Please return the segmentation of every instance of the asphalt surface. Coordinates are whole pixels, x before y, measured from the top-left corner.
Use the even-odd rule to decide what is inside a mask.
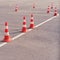
[[[60,15],[58,16],[50,21],[46,22],[48,23],[43,24],[40,26],[36,28],[35,28],[32,30],[21,36],[13,41],[12,41],[1,47],[0,48],[0,60],[60,60]],[[54,10],[53,8],[49,14],[46,13],[48,5],[51,4],[51,0],[47,1],[48,2],[44,1],[45,2],[38,0],[36,3],[36,0],[34,1],[31,0],[27,1],[28,0],[24,1],[25,0],[20,1],[12,0],[14,1],[8,0],[10,1],[6,0],[7,1],[1,0],[3,1],[0,1],[1,4],[0,4],[0,45],[4,43],[4,42],[1,42],[2,41],[3,41],[4,35],[5,34],[4,30],[5,28],[4,24],[7,20],[8,23],[9,31],[11,38],[16,37],[14,36],[18,36],[17,35],[22,33],[21,30],[22,28],[23,16],[26,16],[27,26],[28,29],[30,23],[30,19],[31,18],[30,16],[32,12],[34,16],[34,20],[35,26],[51,18],[52,16],[53,18]],[[54,6],[57,6],[58,12],[60,14],[59,3],[58,5],[59,1],[55,0],[53,0],[54,4]],[[19,7],[19,8],[18,12],[16,12],[14,11],[16,3]],[[32,6],[34,2],[36,4],[36,8],[33,9]],[[5,4],[2,4],[3,3]]]

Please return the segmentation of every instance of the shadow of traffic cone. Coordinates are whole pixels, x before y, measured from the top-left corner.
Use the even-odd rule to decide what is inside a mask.
[[[19,11],[18,10],[18,6],[15,7],[15,12]]]
[[[55,6],[54,16],[57,16],[57,8]]]
[[[22,32],[27,32],[26,21],[26,17],[24,15],[23,20],[24,20],[23,23]]]
[[[50,13],[50,6],[48,6],[47,11],[47,13]]]
[[[8,29],[8,24],[9,23],[5,22],[5,34],[3,42],[10,42],[11,40]]]
[[[30,28],[34,28],[34,23],[33,14],[31,14],[30,25],[29,29]]]

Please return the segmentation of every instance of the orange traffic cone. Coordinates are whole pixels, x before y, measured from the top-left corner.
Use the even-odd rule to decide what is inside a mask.
[[[47,13],[50,13],[50,6],[48,6],[47,11]]]
[[[33,14],[31,14],[30,26],[30,28],[34,28],[34,23]]]
[[[57,16],[57,8],[55,6],[54,16]]]
[[[22,32],[27,32],[26,21],[26,17],[24,15],[23,20],[24,20],[23,23]]]
[[[5,22],[5,33],[4,40],[2,41],[6,42],[10,42],[11,40],[8,29],[8,24],[9,23]]]
[[[18,6],[15,7],[15,12],[19,11],[18,10]]]

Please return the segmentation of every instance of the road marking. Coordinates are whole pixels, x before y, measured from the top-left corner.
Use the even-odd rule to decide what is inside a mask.
[[[5,43],[0,44],[0,48],[1,47],[7,44],[7,42],[3,42]]]
[[[52,17],[41,23],[35,26],[35,28],[40,26],[48,22],[49,21],[50,21],[56,17],[60,15],[59,14],[56,16]]]
[[[12,40],[14,40],[25,34],[26,33],[22,33],[12,38]]]
[[[59,14],[56,16],[54,16],[41,23],[35,26],[34,28],[36,28],[48,22],[49,21],[50,21],[58,16],[59,16]],[[26,33],[22,33],[12,38],[12,40],[14,40],[20,37],[25,34],[26,34]],[[0,44],[0,48],[1,47],[7,44],[7,42],[3,42],[5,43]],[[34,29],[28,29],[28,31],[27,32],[31,31],[32,30]]]

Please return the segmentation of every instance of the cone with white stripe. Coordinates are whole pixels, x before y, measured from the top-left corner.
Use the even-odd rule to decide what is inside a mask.
[[[30,25],[29,29],[30,28],[34,28],[34,23],[33,14],[31,14]]]
[[[57,8],[55,6],[54,16],[57,16]]]
[[[33,4],[33,8],[35,8],[35,4]]]
[[[53,1],[51,4],[51,9],[53,9]]]
[[[18,6],[15,7],[15,12],[19,11],[18,10]]]
[[[26,21],[26,17],[24,15],[23,20],[24,20],[23,23],[22,32],[27,32]]]
[[[6,42],[10,42],[11,40],[8,29],[8,24],[9,23],[5,22],[5,33],[4,40],[2,41]]]
[[[50,13],[50,6],[48,6],[47,11],[47,13]]]

